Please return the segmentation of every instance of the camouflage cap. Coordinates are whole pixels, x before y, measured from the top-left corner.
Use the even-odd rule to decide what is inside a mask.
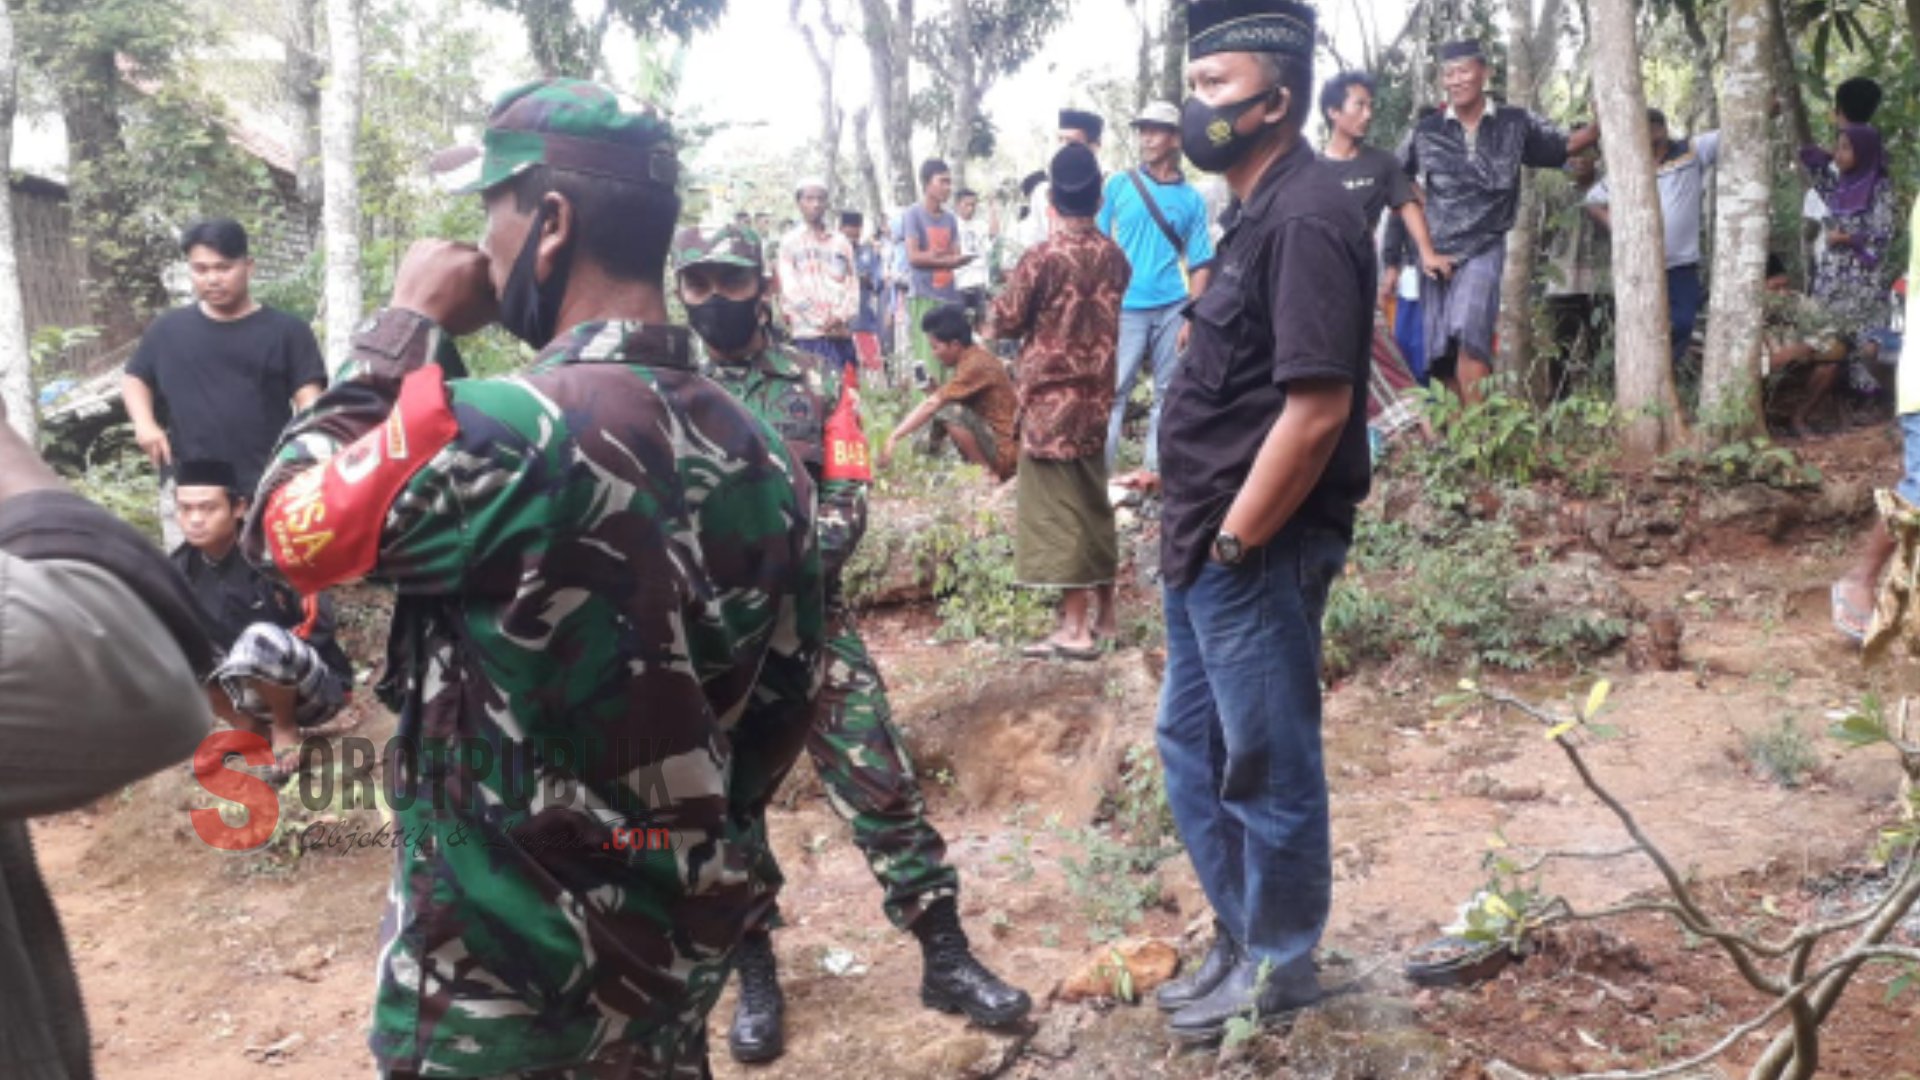
[[[435,155],[430,168],[459,193],[484,192],[536,165],[620,180],[674,186],[679,176],[672,127],[651,106],[639,103],[628,109],[613,91],[595,82],[575,79],[550,79],[525,84],[503,93],[491,109],[481,145],[455,148]]]
[[[726,265],[760,269],[762,265],[759,240],[753,232],[732,224],[708,232],[694,226],[683,228],[675,235],[672,245],[672,256],[676,271],[694,265]]]

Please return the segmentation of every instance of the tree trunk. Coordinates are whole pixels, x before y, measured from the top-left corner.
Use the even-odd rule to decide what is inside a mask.
[[[1760,423],[1759,381],[1755,363],[1762,327],[1765,261],[1770,233],[1770,155],[1768,121],[1773,85],[1770,77],[1771,23],[1764,0],[1728,0],[1722,110],[1725,122],[1715,177],[1717,214],[1714,219],[1713,296],[1701,391],[1700,417],[1712,440],[1725,441],[1757,431]]]
[[[1184,100],[1186,87],[1185,71],[1188,35],[1187,4],[1182,0],[1165,0],[1164,31],[1160,43],[1161,67],[1159,99],[1177,104]]]
[[[1657,194],[1640,64],[1641,55],[1632,0],[1592,0],[1595,104],[1606,136],[1612,221],[1612,277],[1616,298],[1616,404],[1624,426],[1624,448],[1630,458],[1651,459],[1681,441],[1685,430],[1673,381],[1661,211]]]
[[[881,134],[891,193],[897,206],[907,206],[917,199],[917,184],[911,150],[910,68],[914,0],[895,0],[891,10],[887,0],[861,0],[865,14],[864,39],[868,48],[872,67],[873,101],[880,114]]]
[[[982,91],[976,72],[978,65],[976,32],[968,0],[950,0],[950,15],[954,30],[954,45],[950,59],[951,87],[953,98],[944,153],[952,173],[956,192],[965,185],[969,147],[979,111],[979,98]]]
[[[127,257],[119,233],[140,219],[135,196],[116,185],[114,164],[125,162],[126,154],[117,104],[120,79],[113,53],[101,51],[74,58],[75,75],[57,88],[67,136],[72,173],[73,218],[85,257],[92,314],[107,345],[117,345],[140,336],[145,313],[166,305],[169,296],[157,272],[138,265],[138,255]]]
[[[15,431],[31,446],[35,442],[37,425],[32,368],[15,248],[10,181],[0,177],[0,399],[4,399],[6,415]],[[10,163],[13,123],[17,102],[17,63],[11,13],[0,4],[0,163]]]
[[[823,0],[822,19],[827,42],[823,48],[813,27],[801,17],[801,0],[790,0],[789,19],[802,37],[821,85],[821,133],[822,165],[819,176],[828,187],[828,206],[840,206],[842,190],[838,167],[843,115],[837,106],[833,77],[834,56],[840,33],[829,5],[832,0]]]
[[[1541,213],[1537,186],[1528,172],[1523,169],[1515,227],[1508,233],[1501,291],[1501,311],[1498,326],[1499,347],[1495,370],[1517,372],[1537,402],[1544,404],[1551,390],[1551,372],[1543,357],[1535,357],[1532,342],[1533,309],[1532,294],[1538,251]],[[1538,85],[1550,66],[1552,36],[1557,28],[1562,0],[1548,0],[1542,12],[1541,33],[1534,33],[1531,0],[1509,0],[1509,28],[1508,103],[1527,109],[1538,108]],[[1544,36],[1549,47],[1539,47]]]
[[[348,357],[354,328],[360,320],[363,304],[360,275],[359,204],[357,173],[357,145],[361,89],[360,0],[325,0],[330,66],[323,105],[323,146],[325,285],[325,346],[330,370],[336,368]]]
[[[863,105],[852,114],[850,119],[855,153],[855,162],[868,208],[868,217],[874,222],[873,229],[876,234],[883,234],[888,227],[887,209],[882,193],[882,188],[868,135],[869,106]]]
[[[1815,140],[1809,112],[1795,71],[1791,31],[1782,0],[1768,0],[1767,12],[1772,24],[1773,62],[1776,68],[1776,84],[1779,88],[1796,147],[1811,145]],[[1920,0],[1909,0],[1909,4],[1920,4]]]
[[[1704,112],[1704,116],[1697,116],[1698,123],[1689,127],[1689,132],[1715,130],[1720,127],[1720,108],[1713,81],[1714,56],[1711,46],[1700,21],[1696,0],[1676,0],[1676,6],[1681,17],[1682,25],[1692,49],[1690,60],[1697,103]],[[1764,53],[1757,61],[1766,62]]]
[[[1910,49],[1914,55],[1920,55],[1920,0],[1905,0],[1904,6],[1908,21],[1910,37]]]
[[[284,41],[284,87],[295,113],[291,119],[291,147],[296,163],[296,189],[301,202],[310,208],[319,206],[323,198],[319,138],[322,91],[319,83],[325,67],[319,55],[317,0],[283,0],[287,23]]]

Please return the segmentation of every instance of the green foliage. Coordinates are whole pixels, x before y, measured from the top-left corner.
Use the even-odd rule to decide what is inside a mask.
[[[924,551],[937,565],[934,588],[942,624],[937,636],[942,640],[967,640],[990,639],[1005,642],[1027,641],[1046,633],[1052,623],[1055,596],[1051,591],[1022,587],[1016,581],[1012,536],[997,530],[1000,522],[990,510],[979,510],[974,531],[957,534],[938,530],[927,534],[930,546]]]
[[[1457,505],[1475,483],[1526,484],[1547,476],[1564,476],[1589,489],[1600,485],[1615,445],[1616,414],[1610,402],[1590,396],[1574,394],[1539,411],[1523,396],[1511,374],[1500,374],[1483,381],[1484,400],[1469,405],[1439,386],[1414,392],[1441,445],[1409,458],[1438,501]]]
[[[1072,831],[1055,826],[1055,838],[1080,854],[1060,856],[1069,891],[1079,900],[1088,922],[1088,938],[1099,943],[1119,938],[1140,921],[1146,911],[1162,902],[1162,884],[1155,872],[1161,863],[1181,851],[1177,843],[1117,839],[1109,828],[1097,825]]]
[[[1820,763],[1819,757],[1807,735],[1799,729],[1792,716],[1782,718],[1777,726],[1746,734],[1743,743],[1747,758],[1764,776],[1783,787],[1796,788]]]
[[[1465,928],[1461,936],[1472,941],[1504,944],[1513,951],[1522,948],[1528,934],[1541,925],[1555,901],[1542,887],[1539,867],[1524,868],[1512,856],[1504,838],[1497,835],[1490,842],[1491,848],[1483,858],[1482,866],[1487,873],[1487,880],[1465,913]]]
[[[1704,483],[1727,486],[1756,483],[1783,489],[1811,489],[1819,487],[1823,478],[1819,468],[1801,461],[1792,449],[1775,444],[1764,435],[1728,443],[1707,451],[1683,450],[1669,456],[1668,465]]]
[[[1626,633],[1624,621],[1579,610],[1542,611],[1514,605],[1509,597],[1548,571],[1542,565],[1529,563],[1516,551],[1517,535],[1508,524],[1468,519],[1449,525],[1437,536],[1419,537],[1398,523],[1381,523],[1364,512],[1357,526],[1351,572],[1334,582],[1323,623],[1324,649],[1330,670],[1351,670],[1364,658],[1406,648],[1422,660],[1436,664],[1490,665],[1511,670],[1531,670],[1543,662],[1564,662],[1595,654],[1616,644]]]
[[[130,426],[121,425],[111,429],[91,446],[84,468],[77,476],[68,477],[76,492],[104,508],[160,545],[163,537],[158,513],[158,488],[153,471],[146,457],[133,442]]]
[[[583,23],[572,0],[483,0],[487,5],[519,16],[527,32],[530,50],[544,75],[596,78],[604,68],[603,44],[612,21],[617,19],[644,40],[665,34],[684,39],[717,23],[724,10],[726,0],[609,0],[597,6],[598,17]]]

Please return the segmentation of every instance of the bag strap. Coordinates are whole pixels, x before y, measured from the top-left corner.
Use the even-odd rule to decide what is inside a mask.
[[[1143,180],[1138,169],[1129,169],[1126,174],[1155,222],[1173,249],[1177,258],[1183,258],[1184,249],[1177,232],[1167,219]]]

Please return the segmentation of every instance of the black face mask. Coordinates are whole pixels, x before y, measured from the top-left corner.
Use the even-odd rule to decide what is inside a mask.
[[[571,247],[558,256],[548,279],[544,283],[536,282],[535,265],[549,204],[543,199],[533,218],[527,238],[516,258],[500,298],[500,323],[504,329],[536,349],[544,348],[558,333],[557,321],[570,274]]]
[[[736,300],[716,294],[700,304],[687,306],[688,320],[695,333],[712,348],[723,353],[734,354],[744,350],[760,326],[760,297]]]
[[[1198,168],[1209,173],[1222,173],[1242,159],[1265,134],[1264,130],[1245,135],[1236,129],[1237,122],[1251,108],[1266,101],[1276,91],[1270,88],[1238,102],[1223,106],[1212,106],[1192,96],[1183,103],[1180,134],[1183,154]]]

